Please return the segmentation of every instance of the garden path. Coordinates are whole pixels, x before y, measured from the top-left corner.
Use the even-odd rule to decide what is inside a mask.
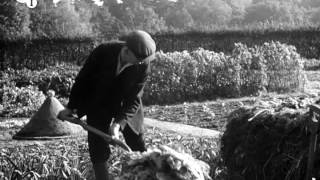
[[[190,135],[196,137],[219,137],[222,133],[218,131],[214,130],[197,127],[189,125],[187,125],[179,123],[169,122],[161,121],[149,118],[145,118],[145,124],[146,126],[158,128],[162,130],[168,131],[172,131],[182,135]]]

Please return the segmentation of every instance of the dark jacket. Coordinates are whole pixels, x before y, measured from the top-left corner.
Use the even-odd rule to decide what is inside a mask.
[[[141,133],[143,130],[143,110],[141,98],[143,93],[143,89],[145,85],[147,76],[150,71],[150,62],[145,62],[127,67],[116,77],[116,72],[120,50],[124,46],[124,42],[118,41],[103,44],[94,49],[86,61],[76,78],[69,97],[68,109],[76,109],[79,116],[87,115],[87,118],[96,117],[111,121],[111,118],[115,118],[115,121],[123,125],[128,124],[137,133]]]

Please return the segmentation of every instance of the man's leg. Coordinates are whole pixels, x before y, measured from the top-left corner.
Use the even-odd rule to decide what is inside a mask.
[[[108,168],[106,164],[106,162],[102,163],[93,163],[93,167],[95,175],[95,179],[98,180],[109,180],[109,177]]]
[[[109,172],[108,174],[107,160],[109,159],[110,153],[110,149],[109,145],[104,139],[97,135],[90,132],[88,132],[88,141],[90,158],[93,165],[93,169],[95,174],[96,180],[108,180]],[[106,133],[108,125],[107,124],[107,120],[103,119],[100,117],[97,118],[96,117],[92,118],[88,118],[87,121],[88,125],[92,126]],[[106,121],[101,121],[104,120]]]
[[[90,157],[93,167],[93,169],[95,174],[96,180],[106,180],[110,179],[108,177],[109,175],[107,165],[107,161],[110,155],[110,151],[109,146],[103,139],[96,135],[89,132],[88,133],[88,137],[89,151]]]
[[[137,134],[133,131],[129,125],[126,125],[122,133],[123,133],[124,138],[128,146],[134,151],[138,151],[142,152],[147,150],[146,149],[143,134]]]

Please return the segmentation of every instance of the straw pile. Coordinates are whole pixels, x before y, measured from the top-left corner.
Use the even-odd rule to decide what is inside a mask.
[[[306,172],[310,133],[308,124],[309,112],[308,105],[315,103],[314,99],[307,97],[291,97],[282,99],[274,99],[267,101],[260,101],[253,107],[242,107],[231,113],[228,119],[228,123],[224,134],[221,141],[222,145],[221,150],[224,161],[231,179],[243,179],[247,180],[256,179],[262,180],[266,179],[270,180],[277,179],[297,180],[304,179]],[[320,151],[316,152],[314,177],[319,178],[320,166]]]
[[[166,146],[161,146],[156,148],[150,149],[146,152],[141,153],[137,152],[126,154],[121,162],[122,162],[122,171],[120,177],[117,177],[116,180],[181,180],[211,180],[209,173],[210,169],[209,165],[199,160],[195,159],[190,155],[186,153],[177,151],[173,149]]]

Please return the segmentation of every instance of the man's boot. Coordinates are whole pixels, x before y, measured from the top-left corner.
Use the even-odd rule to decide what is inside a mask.
[[[94,163],[93,166],[94,171],[95,175],[95,179],[98,180],[109,180],[109,179],[108,175],[109,176],[108,170],[106,164],[107,163]]]

